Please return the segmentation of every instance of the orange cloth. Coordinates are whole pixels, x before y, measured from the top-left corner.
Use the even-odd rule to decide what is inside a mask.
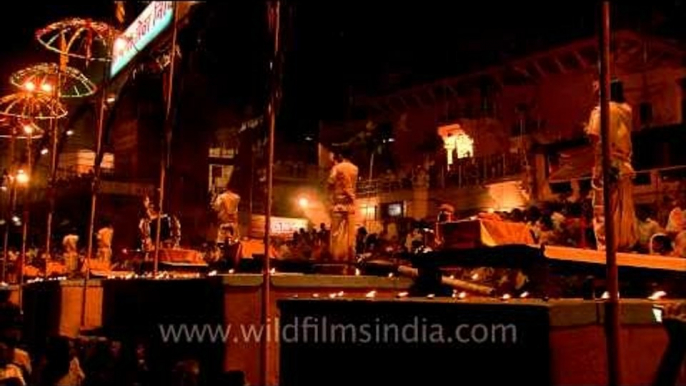
[[[525,224],[511,222],[487,220],[484,219],[480,220],[481,228],[481,243],[486,246],[491,246],[513,244],[524,244],[526,245],[534,243],[533,237],[529,229]]]
[[[253,257],[253,255],[264,255],[264,243],[260,240],[244,240],[240,242],[240,246],[238,254],[239,258],[244,258],[249,259]],[[269,252],[271,258],[276,258],[277,254],[275,248],[271,245]]]

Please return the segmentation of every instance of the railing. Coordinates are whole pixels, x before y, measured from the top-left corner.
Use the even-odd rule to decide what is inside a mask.
[[[511,179],[520,175],[524,170],[523,163],[524,159],[522,155],[510,153],[503,153],[489,156],[459,159],[455,161],[446,175],[444,185],[447,187],[463,187],[476,186],[498,181]]]
[[[385,193],[389,193],[400,190],[408,190],[413,188],[412,180],[408,178],[403,179],[399,179],[377,178],[377,179],[357,181],[357,197],[370,197]]]

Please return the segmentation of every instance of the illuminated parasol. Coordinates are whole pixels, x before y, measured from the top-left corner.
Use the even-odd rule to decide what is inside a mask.
[[[59,101],[41,93],[22,92],[11,94],[0,98],[0,117],[22,119],[32,121],[64,118],[67,114],[67,110]]]
[[[46,48],[63,56],[81,59],[88,61],[96,61],[107,62],[111,60],[111,49],[110,45],[119,33],[116,29],[106,23],[88,19],[72,18],[56,22],[36,31],[36,38]]]
[[[25,177],[23,182],[28,189],[30,179],[32,175],[32,164],[31,160],[32,146],[32,141],[39,128],[33,123],[36,121],[61,118],[67,115],[67,111],[59,101],[43,93],[20,92],[0,98],[0,117],[11,123],[13,121],[19,123],[26,138],[27,165],[25,171],[21,174]],[[24,196],[22,230],[22,247],[19,262],[19,286],[23,284],[24,275],[23,274],[24,264],[26,260],[28,233],[29,211],[29,204],[26,193]],[[10,135],[11,141],[10,152],[13,157],[15,136]],[[19,134],[14,129],[10,129],[10,133]],[[16,182],[22,183],[17,177]]]
[[[96,85],[81,72],[76,68],[65,66],[61,66],[55,63],[40,63],[17,71],[10,76],[10,83],[15,86],[27,92],[34,92],[38,94],[55,95],[56,92],[59,98],[77,98],[86,97],[94,94],[97,89]],[[58,82],[62,85],[56,90],[55,86]]]
[[[40,139],[45,133],[45,131],[33,122],[18,120],[20,119],[9,119],[5,118],[0,120],[0,138],[26,139],[30,137],[32,139]]]

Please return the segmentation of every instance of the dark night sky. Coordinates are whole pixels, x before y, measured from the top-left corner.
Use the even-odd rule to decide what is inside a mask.
[[[524,54],[533,50],[591,34],[596,24],[597,8],[594,1],[545,1],[528,2],[496,1],[454,2],[346,1],[295,1],[293,43],[286,58],[285,114],[292,129],[298,131],[311,130],[319,118],[337,119],[343,116],[348,91],[376,93],[422,81],[457,74]],[[52,2],[20,1],[12,2],[14,17],[6,17],[0,25],[0,79],[5,80],[12,71],[38,60],[49,58],[33,37],[35,29],[67,16],[89,16],[110,22],[114,9],[111,1],[97,0],[85,2]],[[649,32],[683,36],[685,7],[680,0],[635,2],[640,4],[622,4],[614,13],[614,26],[629,26]],[[234,52],[226,45],[219,47],[225,60],[237,60],[252,53]],[[254,31],[247,24],[262,23],[252,17],[231,17],[231,23],[246,23],[246,31]],[[231,7],[222,6],[223,12],[231,12]],[[4,84],[2,91],[10,91]],[[242,50],[251,48],[241,45]]]

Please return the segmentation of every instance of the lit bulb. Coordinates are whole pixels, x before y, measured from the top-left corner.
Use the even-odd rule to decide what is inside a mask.
[[[47,93],[49,93],[53,91],[53,88],[51,84],[47,83],[43,83],[42,85],[41,83],[41,90]]]
[[[388,278],[393,278],[394,276],[394,274],[393,273],[389,273],[388,276]]]
[[[49,153],[49,150],[47,148],[43,148],[40,153],[41,155],[45,155]]]
[[[309,206],[309,202],[307,198],[303,197],[300,197],[298,201],[298,205],[303,209],[307,208]]]
[[[529,295],[530,294],[526,291],[524,292],[521,294],[520,293],[520,298],[527,298]]]
[[[431,299],[435,298],[435,294],[428,294],[426,297],[429,299]]]
[[[504,300],[509,300],[511,299],[511,295],[509,294],[504,294],[501,299]]]
[[[24,184],[28,183],[29,179],[29,176],[23,170],[19,170],[17,174],[16,179],[19,184]]]
[[[337,295],[340,297],[343,297],[345,293],[343,292],[345,291],[339,291]]]
[[[458,296],[459,299],[465,299],[467,297],[467,293],[465,292],[460,292]]]
[[[67,136],[72,136],[74,133],[74,131],[72,130],[67,130],[66,133]]]
[[[313,298],[318,298],[321,296],[317,293],[315,293],[311,296],[313,296]]]
[[[404,298],[408,296],[408,292],[401,292],[397,294],[397,297],[400,298]]]
[[[228,272],[230,274],[232,274],[236,271],[234,269],[230,269]]]
[[[335,293],[331,293],[330,295],[329,293],[329,298],[333,299],[337,297],[337,294]]]
[[[214,270],[210,272],[209,271],[208,276],[215,276],[217,275],[217,271],[215,270]]]
[[[34,129],[32,125],[28,124],[26,125],[24,125],[23,128],[24,132],[29,135],[33,133]]]
[[[115,40],[114,45],[115,52],[116,51],[121,51],[125,49],[127,43],[125,38],[123,37],[119,37]]]
[[[271,275],[272,273],[272,275],[276,273],[276,269],[275,268],[271,268],[270,273]]]
[[[378,293],[374,290],[373,290],[369,292],[364,296],[367,298],[372,298],[376,297],[376,293]]]
[[[16,223],[18,223],[20,221],[19,217],[15,215],[15,216],[12,217],[12,221]]]
[[[361,275],[361,271],[360,270],[356,268],[355,271],[355,276],[359,276]]]
[[[35,85],[33,82],[29,81],[24,84],[24,88],[28,91],[34,91],[36,86]]]
[[[479,279],[479,275],[480,274],[476,273],[472,275],[471,278],[471,279],[475,281]]]

